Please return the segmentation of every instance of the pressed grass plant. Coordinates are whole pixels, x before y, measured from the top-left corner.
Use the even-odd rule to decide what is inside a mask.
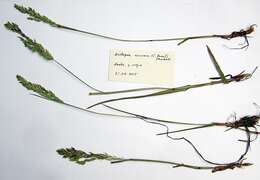
[[[243,159],[238,162],[212,166],[204,166],[187,164],[179,162],[152,159],[132,158],[124,158],[110,155],[106,153],[97,153],[87,152],[80,150],[74,149],[76,148],[70,147],[72,148],[62,148],[57,150],[57,153],[64,158],[76,163],[80,165],[84,165],[92,161],[99,160],[104,160],[108,161],[112,164],[124,163],[129,162],[139,162],[148,163],[167,164],[173,167],[174,168],[185,168],[197,170],[209,170],[213,173],[230,169],[240,168],[247,167],[252,165],[254,164],[250,163],[244,162],[245,159]]]
[[[204,124],[183,122],[166,120],[141,115],[126,111],[107,105],[106,103],[115,101],[131,99],[136,99],[145,97],[149,97],[186,91],[190,89],[219,84],[228,84],[232,82],[239,82],[251,78],[257,68],[254,69],[252,73],[246,73],[243,71],[236,75],[225,75],[221,69],[210,48],[207,45],[207,51],[214,66],[219,75],[219,77],[210,78],[209,82],[172,88],[155,87],[149,88],[142,88],[112,91],[101,91],[80,78],[54,58],[54,56],[42,45],[28,36],[20,29],[18,25],[12,22],[6,22],[5,27],[9,30],[18,34],[19,34],[19,38],[26,48],[27,48],[32,52],[38,53],[44,60],[56,63],[59,66],[79,81],[94,91],[89,95],[104,95],[139,91],[154,90],[158,92],[137,96],[127,97],[123,97],[116,99],[112,99],[96,103],[88,107],[88,109],[77,106],[67,102],[58,97],[51,91],[38,84],[30,82],[20,75],[16,75],[17,81],[28,90],[35,92],[32,95],[54,102],[79,110],[98,115],[140,119],[147,123],[158,125],[166,128],[166,132],[157,135],[165,135],[172,140],[183,140],[191,146],[196,153],[202,160],[211,165],[207,166],[193,165],[176,162],[152,159],[132,158],[124,158],[115,156],[105,153],[98,153],[86,152],[73,148],[62,148],[57,150],[58,154],[67,159],[80,165],[84,165],[92,161],[101,160],[105,160],[114,164],[132,161],[133,162],[141,162],[165,164],[171,165],[175,168],[182,167],[199,170],[210,170],[213,172],[223,171],[228,169],[232,169],[245,167],[253,165],[250,163],[245,163],[244,161],[250,147],[250,143],[256,139],[252,140],[250,135],[254,134],[258,135],[257,127],[260,119],[260,115],[246,116],[232,122],[228,122],[224,123],[220,122],[208,123]],[[245,150],[236,161],[226,163],[220,163],[209,160],[203,156],[195,145],[189,140],[184,137],[177,138],[170,136],[170,134],[204,128],[211,127],[216,126],[226,127],[230,129],[236,129],[244,131],[247,136],[247,140],[239,140],[247,143]],[[40,14],[32,8],[22,6],[15,4],[15,8],[22,13],[29,15],[28,19],[31,20],[48,24],[56,28],[66,29],[117,41],[134,42],[170,41],[181,41],[177,44],[179,45],[189,40],[195,39],[216,38],[220,38],[228,40],[239,37],[244,37],[246,45],[239,48],[240,49],[247,48],[249,44],[248,39],[248,35],[254,32],[255,25],[251,25],[249,28],[239,31],[235,31],[229,34],[219,35],[210,35],[194,36],[179,38],[158,39],[138,40],[121,39],[81,30],[59,24],[55,22],[46,16]],[[91,110],[94,106],[101,105],[120,114],[116,114],[104,113]],[[194,126],[192,127],[174,131],[170,131],[167,124],[176,124],[188,126]],[[253,131],[248,128],[253,128]]]
[[[14,7],[20,12],[24,14],[28,15],[28,20],[30,20],[38,22],[42,22],[48,24],[53,27],[81,33],[98,37],[102,38],[116,41],[129,42],[150,42],[171,41],[181,41],[177,44],[180,45],[190,40],[199,39],[219,38],[221,39],[230,40],[239,37],[244,37],[245,41],[245,45],[242,46],[237,49],[241,49],[246,48],[250,45],[249,44],[247,36],[250,34],[254,32],[255,28],[256,25],[254,24],[245,29],[241,29],[240,31],[234,31],[228,34],[219,34],[207,35],[189,36],[185,37],[169,38],[148,39],[123,39],[115,37],[105,35],[92,32],[88,31],[81,30],[71,27],[60,24],[52,20],[46,16],[41,14],[32,8],[30,7],[26,7],[21,5],[15,4]]]

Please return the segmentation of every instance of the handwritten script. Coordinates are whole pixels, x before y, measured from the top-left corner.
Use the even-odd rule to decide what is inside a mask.
[[[109,80],[113,81],[141,83],[155,85],[165,85],[167,86],[172,85],[174,77],[174,67],[175,57],[173,51],[166,51],[144,50],[135,50],[115,49],[111,49],[110,52],[109,75]]]

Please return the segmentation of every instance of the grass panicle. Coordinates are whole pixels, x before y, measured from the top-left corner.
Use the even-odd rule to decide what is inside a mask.
[[[28,81],[23,77],[20,75],[16,75],[17,80],[28,90],[32,91],[45,98],[49,100],[54,101],[59,103],[63,103],[63,101],[59,98],[51,91],[46,89],[40,85],[38,84],[32,83]]]
[[[27,38],[19,37],[19,39],[23,42],[24,46],[28,48],[30,51],[34,53],[35,52],[37,53],[46,60],[48,61],[53,60],[54,60],[54,59],[50,52],[46,49],[39,43],[35,40],[33,40],[29,38]]]
[[[39,43],[35,40],[34,40],[29,37],[24,33],[22,31],[17,24],[16,24],[12,22],[8,22],[5,24],[4,25],[6,28],[7,29],[11,31],[19,34],[20,36],[18,37],[24,45],[26,47],[32,52],[34,53],[35,52],[37,53],[47,61],[54,60],[54,59],[50,52],[46,49]]]
[[[43,15],[42,15],[34,10],[33,8],[29,7],[25,7],[21,5],[15,4],[14,3],[14,8],[18,10],[20,12],[24,14],[28,14],[26,15],[30,16],[26,19],[31,20],[39,22],[43,22],[55,27],[58,25],[54,22],[54,21]]]
[[[11,31],[19,34],[24,37],[26,37],[26,36],[19,27],[18,25],[13,22],[9,22],[8,20],[8,22],[4,24],[5,28]]]
[[[80,165],[84,165],[88,162],[89,162],[97,160],[104,160],[111,161],[120,160],[122,159],[115,156],[110,155],[106,153],[97,153],[88,152],[88,153],[81,150],[76,150],[76,149],[72,147],[70,148],[62,148],[57,150],[57,153],[63,157],[63,158],[68,159],[71,161],[76,163]]]

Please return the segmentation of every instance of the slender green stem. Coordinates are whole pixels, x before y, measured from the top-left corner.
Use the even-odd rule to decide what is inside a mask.
[[[209,125],[207,124],[194,123],[190,123],[175,121],[166,120],[150,117],[146,116],[134,113],[133,113],[126,111],[110,106],[109,106],[105,104],[102,104],[106,107],[110,109],[114,110],[118,112],[124,113],[130,115],[136,116],[137,118],[149,120],[163,123],[175,124],[184,125],[196,126],[205,125]]]
[[[156,135],[166,135],[174,133],[182,132],[198,129],[210,127],[217,126],[226,127],[230,127],[230,128],[226,130],[226,131],[230,130],[234,128],[239,130],[242,131],[249,132],[250,134],[254,134],[259,135],[260,133],[260,131],[259,133],[255,127],[255,131],[251,131],[248,129],[241,127],[231,127],[235,125],[235,121],[232,126],[231,124],[233,123],[228,124],[226,123],[221,123],[213,122],[213,123],[198,125],[195,127],[182,129],[174,131],[168,131],[163,133],[159,133]],[[246,125],[245,127],[247,127]]]
[[[156,135],[163,135],[167,134],[167,135],[169,134],[181,132],[193,130],[198,129],[211,127],[216,126],[227,127],[229,126],[225,123],[212,122],[212,123],[198,125],[195,127],[183,129],[174,131],[170,131],[163,133],[159,133]],[[240,129],[245,131],[247,130],[244,129]],[[249,132],[251,132],[250,130]]]
[[[223,82],[221,81],[213,81],[209,82],[200,84],[192,85],[187,85],[175,88],[159,88],[155,87],[150,88],[146,88],[128,89],[124,90],[114,91],[99,92],[92,92],[88,94],[91,95],[108,95],[112,94],[125,93],[137,91],[155,90],[163,90],[156,93],[151,93],[153,94],[162,93],[169,94],[167,93],[172,93],[176,92],[185,91],[189,89],[194,88],[205,86],[217,84],[221,84]]]
[[[60,102],[52,101],[69,107],[70,107],[75,109],[90,113],[98,115],[107,116],[117,117],[130,118],[138,118],[134,116],[119,115],[117,114],[103,113],[99,112],[86,109],[72,104],[64,102]],[[37,94],[30,94],[32,95],[46,100],[50,101],[50,100],[44,97]]]
[[[157,42],[176,41],[181,41],[176,45],[180,45],[190,40],[201,39],[219,38],[223,39],[228,40],[238,37],[245,37],[245,39],[247,39],[247,35],[252,33],[254,30],[254,28],[255,24],[252,25],[247,29],[239,31],[235,31],[229,34],[219,34],[207,35],[189,36],[185,37],[169,38],[149,39],[127,39],[119,38],[101,34],[88,31],[81,30],[60,24],[56,24],[55,26],[51,25],[53,27],[68,30],[85,34],[95,36],[101,38],[106,39],[123,42]],[[248,46],[248,45],[244,47],[235,48],[238,49],[242,49]]]
[[[98,37],[111,40],[125,42],[156,42],[175,41],[181,41],[177,44],[180,45],[189,40],[201,39],[218,38],[229,40],[238,37],[245,37],[249,34],[251,34],[254,30],[255,24],[251,25],[249,28],[240,30],[241,31],[235,31],[229,34],[219,34],[207,35],[189,36],[185,37],[169,38],[148,39],[127,39],[119,38],[101,34],[83,30],[81,30],[67,26],[61,24],[57,24],[56,22],[55,26],[51,25],[53,27],[72,31],[81,33]]]
[[[93,90],[94,90],[100,93],[104,93],[102,91],[92,86],[88,83],[85,82],[87,81],[84,81],[80,78],[77,76],[71,71],[59,62],[57,60],[53,59],[54,62],[68,73],[78,80],[86,86]]]
[[[183,40],[177,44],[180,45],[189,40],[199,39],[203,39],[216,38],[221,38],[222,35],[205,35],[203,36],[192,36],[180,39],[178,40]]]
[[[198,166],[192,165],[181,163],[174,162],[170,161],[157,160],[147,159],[131,158],[127,159],[123,159],[115,161],[110,162],[113,163],[111,164],[126,162],[132,161],[135,162],[143,162],[154,163],[167,164],[174,165],[174,167],[184,167],[194,169],[201,170],[205,170],[212,169],[215,167],[209,166]]]
[[[212,81],[204,83],[197,84],[191,85],[187,85],[175,88],[173,88],[157,92],[143,95],[135,96],[131,96],[118,98],[112,99],[107,100],[96,103],[88,107],[88,109],[94,107],[98,105],[107,103],[112,102],[124,100],[135,99],[150,97],[155,96],[170,94],[175,93],[186,91],[190,89],[198,88],[206,86],[210,86],[218,84],[222,84],[223,83],[221,79],[220,81]],[[226,82],[229,83],[235,81],[231,79],[230,79]]]
[[[143,91],[158,90],[165,90],[170,88],[158,87],[149,87],[147,88],[138,88],[123,90],[112,91],[98,92],[90,92],[89,95],[108,95],[112,94],[127,93],[132,92]]]
[[[59,24],[57,24],[57,28],[65,29],[68,30],[81,33],[90,35],[106,39],[118,41],[125,42],[154,42],[171,41],[181,41],[181,42],[177,44],[179,45],[183,43],[188,40],[197,39],[215,38],[221,36],[219,35],[209,35],[191,36],[187,37],[169,38],[151,39],[126,39],[118,38],[101,34],[95,33],[88,31],[81,30],[74,28],[66,26]]]
[[[166,132],[164,133],[160,133],[156,135],[163,135],[168,134],[181,132],[186,131],[198,129],[212,127],[217,125],[215,123],[211,123],[209,124],[208,124],[200,126],[189,128],[179,130]]]

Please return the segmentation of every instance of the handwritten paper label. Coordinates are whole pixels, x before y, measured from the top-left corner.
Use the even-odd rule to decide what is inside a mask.
[[[109,80],[114,81],[127,82],[142,83],[156,85],[163,85],[168,86],[172,85],[174,77],[174,65],[175,57],[173,51],[165,51],[143,50],[133,50],[111,49],[110,52],[109,75]]]

